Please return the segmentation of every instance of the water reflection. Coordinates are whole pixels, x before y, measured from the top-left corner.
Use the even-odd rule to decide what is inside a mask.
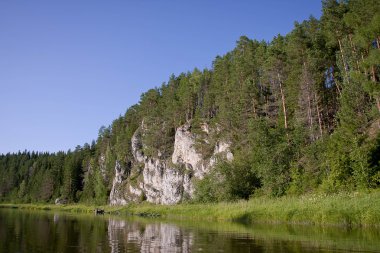
[[[59,219],[59,214],[55,213],[54,212],[54,216],[53,220],[55,224],[58,223]]]
[[[123,252],[126,250],[135,250],[141,252],[185,252],[183,253],[191,252],[192,241],[193,236],[191,231],[181,230],[178,226],[162,223],[157,223],[145,224],[137,222],[129,222],[125,220],[118,220],[110,218],[108,224],[108,235],[111,251],[113,253]]]
[[[380,252],[380,229],[347,229],[336,227],[323,227],[264,225],[247,225],[228,223],[184,222],[173,223],[165,221],[161,222],[155,219],[141,219],[104,216],[76,215],[64,213],[36,212],[7,209],[0,209],[0,252],[113,252],[228,252],[344,252]]]

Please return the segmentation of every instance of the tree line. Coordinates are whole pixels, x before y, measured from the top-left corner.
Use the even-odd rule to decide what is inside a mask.
[[[331,192],[375,188],[380,186],[380,135],[380,0],[322,0],[322,15],[319,20],[313,17],[300,23],[296,22],[293,30],[285,36],[278,35],[269,42],[253,40],[243,36],[238,40],[235,48],[224,55],[215,57],[211,69],[197,69],[176,76],[172,75],[167,82],[142,94],[139,103],[131,107],[108,127],[101,127],[96,142],[77,147],[74,151],[50,153],[23,152],[0,155],[0,200],[7,201],[16,199],[26,202],[51,201],[56,197],[62,196],[71,201],[96,202],[105,203],[110,189],[116,160],[127,168],[132,159],[130,139],[142,122],[144,127],[144,154],[167,160],[173,152],[175,129],[186,122],[191,122],[193,132],[201,134],[200,127],[202,122],[222,130],[210,138],[215,141],[222,139],[229,141],[235,158],[232,162],[220,162],[212,172],[202,180],[195,182],[196,192],[195,201],[218,201],[248,198],[253,195],[281,196],[287,194],[300,194],[316,191]],[[199,142],[199,149],[206,158],[212,151],[212,146]]]

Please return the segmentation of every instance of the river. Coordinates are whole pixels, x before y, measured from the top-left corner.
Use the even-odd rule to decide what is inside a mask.
[[[297,226],[283,225],[243,224],[220,222],[178,221],[162,220],[155,218],[147,219],[132,217],[123,217],[104,215],[76,214],[45,211],[28,211],[24,210],[0,208],[0,252],[9,253],[46,252],[137,252],[242,252],[284,252],[380,252],[380,230],[375,228],[349,229],[342,227]]]

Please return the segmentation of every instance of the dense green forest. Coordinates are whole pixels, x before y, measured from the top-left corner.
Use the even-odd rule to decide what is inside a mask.
[[[156,157],[159,150],[161,159],[169,158],[173,151],[175,129],[190,121],[194,132],[204,122],[222,130],[214,138],[230,140],[234,158],[233,162],[220,162],[208,176],[196,183],[195,201],[221,201],[245,198],[256,195],[278,196],[319,191],[329,193],[377,188],[380,184],[380,0],[323,0],[322,4],[323,12],[320,20],[312,17],[301,23],[295,23],[294,29],[286,36],[278,35],[270,42],[252,40],[244,36],[240,37],[234,49],[222,56],[217,56],[213,62],[212,68],[183,73],[177,76],[172,75],[167,82],[142,94],[139,103],[131,107],[108,127],[102,127],[95,142],[78,147],[73,151],[50,153],[23,152],[0,155],[0,201],[39,202],[54,202],[55,198],[62,197],[71,202],[106,203],[111,187],[116,159],[125,165],[132,159],[130,139],[143,120],[146,128],[144,153]],[[210,151],[205,143],[198,143],[205,156]]]

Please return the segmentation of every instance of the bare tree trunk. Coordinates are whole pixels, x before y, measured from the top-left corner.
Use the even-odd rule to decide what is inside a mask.
[[[376,99],[377,108],[380,113],[380,101],[379,97],[374,98]]]
[[[311,138],[314,142],[315,138],[313,132],[313,119],[312,115],[311,102],[310,94],[309,90],[307,95],[308,99],[308,116],[309,126]]]
[[[380,114],[380,100],[378,94],[375,99],[376,100],[377,108]],[[376,77],[372,77],[372,78],[374,81],[375,83],[376,81]],[[372,67],[373,69],[373,66]]]
[[[371,67],[371,78],[373,82],[376,82],[376,76],[375,67],[373,64]]]
[[[358,72],[360,68],[359,67],[359,61],[358,61],[356,48],[352,40],[352,34],[349,34],[350,46],[351,44],[351,50],[353,57],[355,57],[356,65]]]
[[[331,74],[337,89],[339,96],[341,95],[341,88],[339,84],[337,84],[339,83],[335,81],[335,78],[333,72]]]
[[[189,121],[191,118],[191,111],[190,104],[188,103],[186,111],[186,121]]]
[[[269,100],[268,91],[269,89],[267,84],[267,88],[266,86],[264,97],[265,95],[265,110],[266,116],[269,116]]]
[[[303,65],[303,72],[304,70],[303,77],[306,84],[307,104],[308,102],[307,109],[307,115],[308,119],[307,119],[310,131],[310,135],[312,140],[314,141],[313,126],[313,119],[311,101],[311,96],[310,98],[311,93],[311,89],[309,76],[307,70],[306,63],[304,60]]]
[[[279,84],[281,94],[282,104],[284,116],[284,126],[286,130],[288,128],[287,119],[286,106],[285,101],[285,97],[284,92],[282,86],[282,82],[280,76],[279,72],[278,74],[277,72]]]
[[[364,68],[365,77],[368,78],[368,73],[366,68]],[[364,62],[364,56],[365,55],[361,54],[362,62]]]
[[[348,84],[349,82],[348,73],[348,69],[344,56],[344,54],[341,41],[342,40],[338,39],[339,47],[340,51],[343,64],[346,77]]]
[[[347,70],[347,66],[345,60],[343,51],[342,44],[340,39],[338,39],[339,47],[341,55],[342,60],[344,67],[345,72],[347,72],[348,68]]]
[[[371,79],[374,83],[375,82],[377,81],[375,67],[376,66],[372,65],[370,70],[371,74]],[[380,103],[379,96],[375,96],[377,97],[375,98],[378,111],[380,112]],[[376,40],[377,48],[380,50],[379,37],[377,37]]]
[[[320,134],[321,138],[323,135],[322,122],[320,109],[319,108],[318,99],[316,94],[314,94],[315,101],[317,112],[319,126]]]
[[[254,117],[256,120],[257,116],[255,105],[255,101],[256,100],[252,99],[252,104]]]

